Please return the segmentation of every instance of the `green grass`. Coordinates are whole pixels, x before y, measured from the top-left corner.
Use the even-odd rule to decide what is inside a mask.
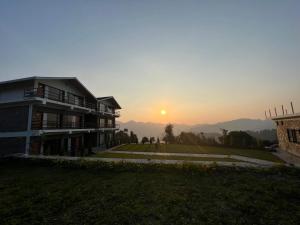
[[[194,157],[178,156],[171,156],[151,155],[131,154],[123,153],[119,153],[103,152],[99,152],[101,153],[97,153],[94,157],[105,158],[113,158],[132,159],[150,159],[169,160],[178,160],[197,161],[214,161],[233,162],[241,162],[241,161],[229,158],[215,158],[211,157],[207,158]]]
[[[221,168],[201,169],[184,170],[174,167],[148,166],[142,167],[135,164],[122,164],[118,165],[100,164],[98,168],[94,162],[86,164],[71,162],[65,164],[35,163],[17,160],[19,161],[0,161],[0,224],[120,224],[124,225],[145,224],[153,225],[162,224],[202,224],[217,225],[222,224],[293,225],[299,224],[300,218],[300,173],[298,169],[280,168],[269,170]],[[94,164],[95,168],[87,166]]]
[[[178,153],[182,153],[213,154],[236,155],[249,157],[276,162],[282,163],[283,161],[271,153],[263,150],[249,149],[227,148],[223,147],[201,146],[197,145],[186,145],[170,144],[166,145],[162,143],[157,150],[154,145],[146,144],[145,145],[141,144],[129,144],[125,145],[119,147],[113,150],[119,151],[123,151],[144,152],[155,152]]]

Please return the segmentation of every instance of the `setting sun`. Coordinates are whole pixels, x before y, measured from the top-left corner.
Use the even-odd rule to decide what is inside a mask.
[[[162,114],[160,115],[166,115],[166,111],[162,109],[160,113]]]

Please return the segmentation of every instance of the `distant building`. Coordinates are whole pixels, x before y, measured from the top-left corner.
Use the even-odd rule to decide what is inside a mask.
[[[119,129],[115,119],[120,116],[119,111],[121,108],[117,102],[113,97],[108,97],[96,98],[76,77],[30,77],[28,78],[0,82],[0,155],[16,153],[51,155],[64,155],[77,156],[82,155],[88,151],[94,149],[105,149],[115,145],[115,131]]]
[[[284,150],[290,153],[300,157],[300,113],[296,114],[291,114],[280,116],[275,117],[271,118],[276,122],[277,128],[277,133],[279,144],[280,149]]]

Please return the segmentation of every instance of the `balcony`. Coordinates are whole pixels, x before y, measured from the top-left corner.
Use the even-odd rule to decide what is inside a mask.
[[[46,129],[46,130],[65,129],[118,129],[120,128],[119,124],[112,125],[114,124],[98,125],[97,123],[87,122],[83,125],[79,122],[75,122],[61,121],[63,122],[58,121],[54,121],[42,120],[44,121],[37,120],[33,120],[32,123],[32,130],[41,130]]]
[[[120,111],[114,111],[114,112],[110,110],[102,110],[98,108],[97,112],[108,115],[116,117],[120,117]]]
[[[48,129],[46,130],[53,129],[81,129],[84,127],[78,122],[71,122],[63,121],[62,123],[58,121],[52,121],[42,120],[44,121],[33,120],[32,123],[32,130],[37,130]]]
[[[110,124],[98,124],[90,122],[86,122],[85,124],[85,128],[103,129],[119,129],[120,125],[119,127],[119,124],[114,124],[116,125]]]
[[[33,89],[28,89],[24,90],[24,97],[27,98],[37,97],[51,100],[59,102],[68,104],[87,108],[96,110],[96,104],[88,102],[84,102],[83,97],[77,96],[70,93],[68,93],[65,95],[64,91],[57,89],[53,88],[47,89],[49,90],[42,88],[31,88]]]

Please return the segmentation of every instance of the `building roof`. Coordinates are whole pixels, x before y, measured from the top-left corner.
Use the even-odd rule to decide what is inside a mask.
[[[100,101],[104,101],[109,102],[114,106],[115,106],[116,109],[121,109],[121,107],[118,103],[113,96],[108,96],[106,97],[98,97],[97,100]]]
[[[96,99],[96,98],[81,82],[75,77],[51,77],[35,76],[31,76],[33,77],[28,77],[24,78],[11,80],[7,81],[4,81],[0,82],[0,86],[3,85],[11,84],[15,83],[24,82],[32,80],[72,80],[76,82],[81,88],[93,98]]]
[[[115,109],[121,109],[120,105],[118,103],[114,98],[113,96],[102,97],[96,98],[80,81],[75,77],[50,77],[36,76],[33,76],[29,77],[5,81],[1,81],[0,83],[0,86],[5,85],[11,84],[20,83],[32,80],[72,80],[74,81],[88,93],[93,99],[102,101],[107,101],[109,102],[117,108]]]
[[[74,79],[78,79],[75,77],[48,77],[36,76],[32,76],[30,77],[22,78],[10,80],[5,81],[1,81],[0,84],[1,85],[13,83],[23,82],[26,81],[38,79],[51,79],[55,80],[58,79],[62,80],[65,79],[63,80]]]
[[[275,117],[271,117],[271,119],[276,121],[279,120],[291,119],[296,118],[300,118],[300,113],[296,113],[294,114],[290,114],[282,115]]]

